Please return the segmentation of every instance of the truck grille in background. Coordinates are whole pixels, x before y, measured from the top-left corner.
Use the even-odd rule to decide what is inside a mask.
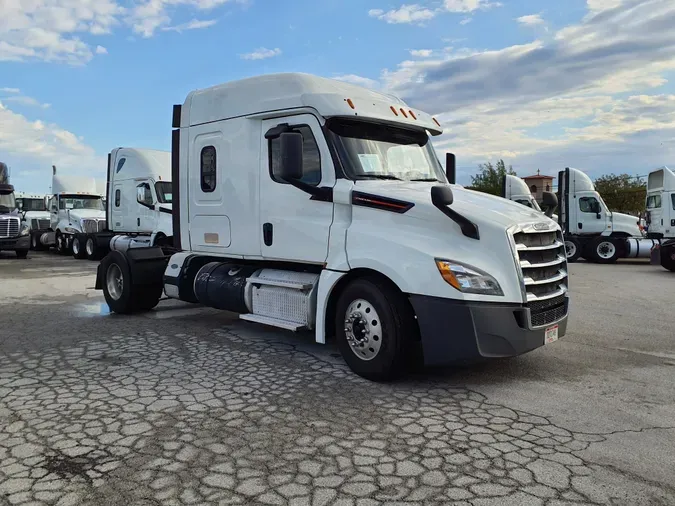
[[[49,229],[50,227],[50,220],[48,219],[32,219],[31,222],[31,229],[36,230],[42,230]]]
[[[17,218],[8,218],[10,219],[0,220],[0,238],[12,238],[18,236],[19,232],[19,228],[20,220]]]
[[[105,230],[105,224],[106,224],[105,220],[84,219],[82,222],[83,232],[88,233],[93,233],[100,232]]]
[[[530,309],[531,326],[536,327],[543,326],[558,320],[565,316],[567,312],[567,300],[565,296],[568,286],[568,277],[566,256],[562,234],[558,231],[546,232],[528,231],[514,233],[517,257],[522,272],[527,298],[526,306]]]

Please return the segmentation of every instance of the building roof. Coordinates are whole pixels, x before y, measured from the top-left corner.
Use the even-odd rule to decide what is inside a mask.
[[[531,176],[526,176],[521,178],[525,180],[542,179],[555,179],[555,176],[539,175],[533,175]]]

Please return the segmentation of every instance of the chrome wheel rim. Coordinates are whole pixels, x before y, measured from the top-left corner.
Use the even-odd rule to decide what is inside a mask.
[[[382,332],[381,321],[379,315],[371,303],[363,299],[356,299],[349,305],[345,314],[345,335],[352,351],[359,359],[366,361],[373,360],[378,354],[381,348],[382,338]]]
[[[79,239],[75,238],[73,241],[72,246],[73,253],[74,255],[78,255],[80,246]]]
[[[597,253],[600,258],[604,259],[608,259],[613,258],[616,252],[616,248],[613,243],[608,241],[604,241],[597,245]]]
[[[123,276],[121,270],[117,264],[112,264],[107,268],[106,279],[106,284],[108,292],[112,299],[119,300],[122,294],[123,288]]]
[[[93,251],[94,249],[93,244],[93,240],[90,238],[89,238],[86,243],[86,251],[89,256],[93,255]]]
[[[567,241],[565,243],[566,254],[567,258],[569,258],[575,255],[577,250],[576,246],[573,242]]]

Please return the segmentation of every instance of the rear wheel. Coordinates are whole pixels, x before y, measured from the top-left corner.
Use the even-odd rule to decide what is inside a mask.
[[[413,333],[414,317],[412,309],[402,293],[385,283],[375,278],[364,278],[352,281],[346,286],[340,295],[336,305],[336,333],[337,343],[344,360],[355,373],[367,379],[375,381],[385,381],[397,378],[405,372],[406,362],[406,341]]]
[[[134,286],[129,265],[125,257],[121,253],[113,251],[104,258],[101,265],[103,276],[103,291],[106,302],[113,312],[121,314],[128,314],[136,312],[149,310],[155,307],[161,298],[162,290],[161,284],[157,285],[150,285]]]
[[[72,249],[73,257],[77,259],[84,259],[86,256],[86,252],[84,246],[81,242],[79,237],[73,237],[72,245]]]
[[[666,269],[672,272],[675,272],[675,244],[671,244],[661,248],[660,254],[660,258],[661,266]]]
[[[569,237],[571,238],[565,238],[564,242],[567,259],[567,263],[573,263],[577,261],[581,257],[582,249],[580,242],[577,239]]]
[[[594,239],[589,246],[589,250],[592,260],[598,263],[605,264],[615,263],[619,258],[619,249],[617,243],[609,237],[600,236]]]

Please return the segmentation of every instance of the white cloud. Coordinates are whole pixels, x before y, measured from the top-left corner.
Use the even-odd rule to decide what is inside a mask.
[[[519,24],[527,26],[532,26],[544,24],[544,20],[542,18],[540,14],[533,14],[531,15],[525,15],[517,18],[516,20]]]
[[[198,29],[207,28],[216,24],[217,20],[213,19],[209,20],[201,20],[193,19],[186,23],[179,24],[179,25],[163,27],[162,30],[167,31],[175,31],[180,33],[187,30],[191,30]]]
[[[10,96],[1,98],[2,101],[8,103],[14,103],[22,105],[27,106],[39,107],[45,109],[50,107],[51,105],[47,103],[41,103],[33,97],[17,94],[15,94]]]
[[[373,89],[379,88],[379,82],[376,80],[352,74],[346,74],[348,75],[343,75],[332,77],[333,79],[354,84],[368,88]]]
[[[432,56],[433,52],[433,50],[429,49],[420,49],[416,50],[410,50],[410,54],[415,57],[424,58],[428,58]]]
[[[262,47],[257,49],[252,52],[240,55],[240,58],[246,60],[261,60],[271,58],[280,55],[282,52],[280,48],[269,49]]]
[[[464,18],[460,21],[460,25],[464,25],[468,24],[472,22],[472,18],[470,17],[466,17],[468,18]]]
[[[89,171],[93,168],[106,166],[104,158],[97,156],[93,148],[87,145],[81,138],[57,125],[43,122],[39,120],[31,121],[24,116],[13,111],[0,102],[0,152],[9,158],[21,160],[23,165],[44,166],[47,175],[52,164],[75,171]]]
[[[95,50],[96,54],[108,54],[108,52],[106,48],[100,45],[97,45]]]
[[[20,89],[19,88],[3,87],[4,88],[0,88],[0,92],[3,93],[17,94],[20,93]]]
[[[486,10],[493,7],[497,7],[503,5],[499,2],[491,2],[488,0],[444,0],[444,9],[449,12],[458,13],[470,13],[479,10]]]
[[[419,23],[430,20],[436,16],[437,11],[425,8],[417,4],[412,4],[408,5],[404,4],[400,8],[387,11],[384,11],[380,9],[371,9],[368,14],[372,17],[382,20],[390,24],[413,23]]]

